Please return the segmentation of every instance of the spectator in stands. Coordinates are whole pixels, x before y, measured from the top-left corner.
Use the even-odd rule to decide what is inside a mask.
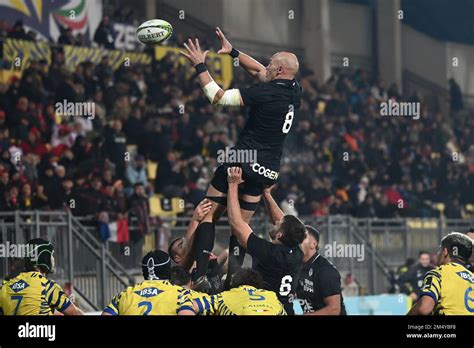
[[[137,154],[134,161],[129,162],[127,165],[126,172],[125,176],[127,180],[127,186],[134,187],[134,185],[138,183],[142,183],[148,189],[148,184],[146,168],[146,164],[144,156],[140,154]]]
[[[145,192],[145,186],[141,183],[136,183],[134,186],[134,191],[133,195],[129,199],[129,204],[128,202],[130,216],[136,218],[138,222],[138,227],[135,233],[131,233],[131,239],[135,241],[141,239],[146,234],[150,233],[150,208],[148,199]]]
[[[33,208],[33,202],[32,189],[30,184],[29,183],[25,183],[22,188],[21,196],[20,201],[20,209],[23,210],[32,210]]]
[[[105,195],[101,192],[102,186],[102,181],[100,175],[93,175],[91,183],[91,187],[83,192],[80,198],[79,202],[76,203],[76,207],[80,213],[79,215],[91,215],[95,216],[98,212],[102,211],[105,204]]]
[[[145,125],[142,118],[142,112],[140,108],[136,107],[132,110],[129,118],[127,120],[124,125],[124,132],[127,138],[128,144],[142,145],[144,141],[144,136],[146,131],[145,129]]]
[[[166,159],[161,160],[158,165],[157,172],[155,182],[155,192],[161,193],[170,198],[182,196],[185,183],[185,178],[183,174],[182,169],[186,166],[186,162],[180,161],[174,151],[169,151]]]
[[[347,297],[358,296],[360,295],[360,291],[358,282],[357,282],[354,277],[351,273],[347,273],[343,281],[342,289],[342,293],[343,297]]]
[[[127,198],[125,194],[123,182],[122,180],[118,180],[113,184],[114,190],[114,199],[116,202],[116,209],[117,213],[121,216],[125,215],[128,209],[127,202]]]
[[[367,195],[365,200],[364,201],[358,208],[356,213],[357,217],[366,218],[370,218],[377,217],[378,208],[375,203],[374,198],[372,195]]]
[[[398,282],[399,287],[401,291],[405,293],[411,297],[413,301],[417,300],[421,291],[421,287],[424,277],[426,273],[434,268],[430,263],[431,256],[428,252],[424,251],[420,251],[418,257],[418,264],[411,267],[404,273],[399,277]]]
[[[74,183],[72,179],[68,177],[64,177],[61,182],[61,202],[63,207],[71,209],[75,209],[76,202],[78,198],[77,194],[74,189]]]
[[[101,47],[108,49],[115,49],[115,38],[114,38],[112,26],[110,22],[110,18],[108,16],[104,16],[97,29],[94,35],[94,41]]]
[[[27,35],[27,34],[24,28],[23,22],[21,20],[17,20],[14,25],[12,29],[9,34],[8,37],[14,39],[26,40],[31,41],[31,37]]]
[[[62,28],[62,32],[58,39],[58,43],[60,44],[67,45],[75,45],[76,41],[71,28],[67,27],[63,29]]]
[[[453,198],[445,207],[444,214],[446,218],[451,219],[462,219],[464,210],[460,203],[458,198]]]
[[[35,210],[42,210],[47,209],[49,208],[48,197],[45,195],[44,190],[44,186],[40,184],[40,185],[37,186],[35,196],[34,194],[33,202],[33,206]]]
[[[117,177],[123,177],[125,170],[125,158],[127,150],[126,149],[127,140],[125,135],[122,131],[122,121],[117,119],[112,121],[112,125],[106,127],[106,131],[104,147],[105,153],[106,158],[115,164],[116,168],[116,173],[115,173]]]

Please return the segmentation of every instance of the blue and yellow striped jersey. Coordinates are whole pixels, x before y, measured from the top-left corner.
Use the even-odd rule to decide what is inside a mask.
[[[177,315],[180,310],[189,310],[194,311],[192,299],[190,291],[182,287],[174,285],[165,280],[146,280],[138,284],[129,287],[113,298],[110,304],[103,311],[113,315]]]
[[[286,315],[286,311],[274,292],[255,288],[250,286],[242,286],[214,295],[201,296],[200,298],[195,298],[197,313],[201,315]]]
[[[61,287],[53,280],[49,280],[39,272],[34,271],[30,272],[24,272],[8,281],[4,281],[0,289],[0,314],[9,315],[53,315],[55,309],[62,312],[70,306],[71,302]]]
[[[428,296],[432,297],[436,304],[433,314],[438,315],[474,315],[474,274],[461,264],[456,262],[450,262],[426,273],[424,278],[420,296]]]

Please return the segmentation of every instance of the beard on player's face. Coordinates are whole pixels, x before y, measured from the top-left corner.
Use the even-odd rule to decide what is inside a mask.
[[[275,224],[269,232],[269,235],[272,241],[278,240],[281,238],[282,234],[281,227],[283,220],[283,219],[281,220],[276,222]]]

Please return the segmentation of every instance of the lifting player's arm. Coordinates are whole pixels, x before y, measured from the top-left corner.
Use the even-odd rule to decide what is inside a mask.
[[[340,294],[336,294],[324,298],[323,300],[325,305],[326,306],[316,311],[305,313],[305,315],[340,315],[341,311],[341,296]]]
[[[234,50],[232,46],[223,33],[219,27],[216,28],[216,33],[221,42],[222,48],[217,52],[220,54],[230,54],[234,59],[238,57],[239,65],[243,67],[251,76],[261,82],[266,82],[266,68],[260,63],[245,53]]]
[[[313,283],[320,282],[321,286],[318,292],[323,300],[325,306],[313,312],[305,313],[305,315],[341,315],[341,280],[339,272],[334,268],[324,268],[320,270],[320,274],[316,277],[315,272],[313,272],[312,279]]]
[[[196,315],[194,308],[194,305],[192,296],[190,291],[186,289],[183,288],[179,295],[178,296],[178,304],[177,315],[179,316],[183,316]]]
[[[424,278],[423,283],[421,290],[420,296],[415,304],[411,309],[407,315],[430,315],[434,310],[436,305],[440,298],[441,294],[441,276],[439,272],[435,270],[430,270],[432,271],[427,272]]]
[[[197,205],[193,213],[193,215],[187,229],[185,237],[186,242],[186,251],[182,261],[181,260],[180,265],[184,268],[189,270],[192,266],[194,261],[192,255],[193,246],[195,234],[200,222],[208,213],[212,209],[212,204],[210,200],[204,199]]]
[[[436,304],[433,298],[429,296],[421,296],[409,312],[408,315],[429,315],[432,313],[434,309]]]
[[[187,43],[183,43],[188,53],[181,51],[180,53],[188,59],[193,65],[196,68],[198,79],[205,94],[211,103],[215,105],[226,106],[243,106],[244,104],[239,89],[232,89],[224,91],[214,80],[208,71],[204,64],[208,50],[202,52],[200,46],[198,38],[194,42],[190,39],[188,39]]]
[[[242,169],[238,167],[230,167],[228,170],[228,182],[227,209],[227,213],[232,234],[235,235],[238,241],[243,248],[247,249],[247,242],[249,237],[252,233],[252,230],[248,224],[244,220],[241,213],[238,195],[238,185],[243,182],[242,177]]]
[[[273,198],[271,194],[271,190],[273,186],[266,188],[263,191],[263,196],[266,207],[271,220],[273,224],[275,224],[280,221],[284,218],[284,214],[283,212]]]
[[[73,304],[63,290],[56,282],[50,280],[46,283],[45,294],[45,298],[48,305],[65,315],[83,315],[83,312]]]

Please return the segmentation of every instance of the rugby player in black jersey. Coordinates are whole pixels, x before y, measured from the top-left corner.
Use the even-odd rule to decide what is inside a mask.
[[[252,257],[252,268],[262,275],[264,283],[264,289],[274,291],[285,308],[287,314],[294,314],[293,305],[290,297],[295,291],[303,260],[303,252],[300,246],[306,236],[306,227],[298,218],[292,215],[284,215],[274,201],[265,192],[265,202],[274,225],[269,234],[271,238],[271,242],[261,238],[254,234],[247,222],[243,219],[240,208],[238,196],[238,186],[243,183],[242,176],[242,169],[238,167],[229,167],[228,172],[228,183],[227,212],[232,233]]]
[[[314,227],[306,226],[307,236],[303,242],[302,247],[304,254],[304,264],[299,276],[296,295],[305,315],[345,315],[346,313],[342,294],[340,273],[332,263],[319,253],[319,233]]]
[[[223,47],[217,53],[231,55],[248,73],[260,82],[248,88],[224,90],[218,86],[209,73],[204,63],[208,51],[201,51],[198,39],[194,40],[189,39],[184,45],[188,52],[181,52],[195,67],[201,87],[212,104],[222,106],[249,107],[249,118],[233,150],[256,151],[256,161],[249,163],[225,163],[217,168],[207,192],[207,198],[213,202],[212,209],[199,225],[194,241],[194,256],[197,263],[196,279],[206,274],[209,254],[213,249],[215,235],[215,223],[226,209],[227,179],[227,167],[238,165],[242,168],[245,182],[239,189],[240,208],[244,221],[248,224],[257,207],[264,187],[273,185],[278,177],[284,141],[291,128],[295,115],[295,111],[299,109],[302,91],[295,77],[299,67],[298,59],[294,54],[287,52],[279,52],[273,55],[266,67],[249,56],[233,48],[220,29],[215,29]],[[229,253],[229,270],[234,269],[235,262],[243,262],[244,251],[235,238],[231,238],[229,250],[240,249],[238,258],[233,258],[233,252]]]

